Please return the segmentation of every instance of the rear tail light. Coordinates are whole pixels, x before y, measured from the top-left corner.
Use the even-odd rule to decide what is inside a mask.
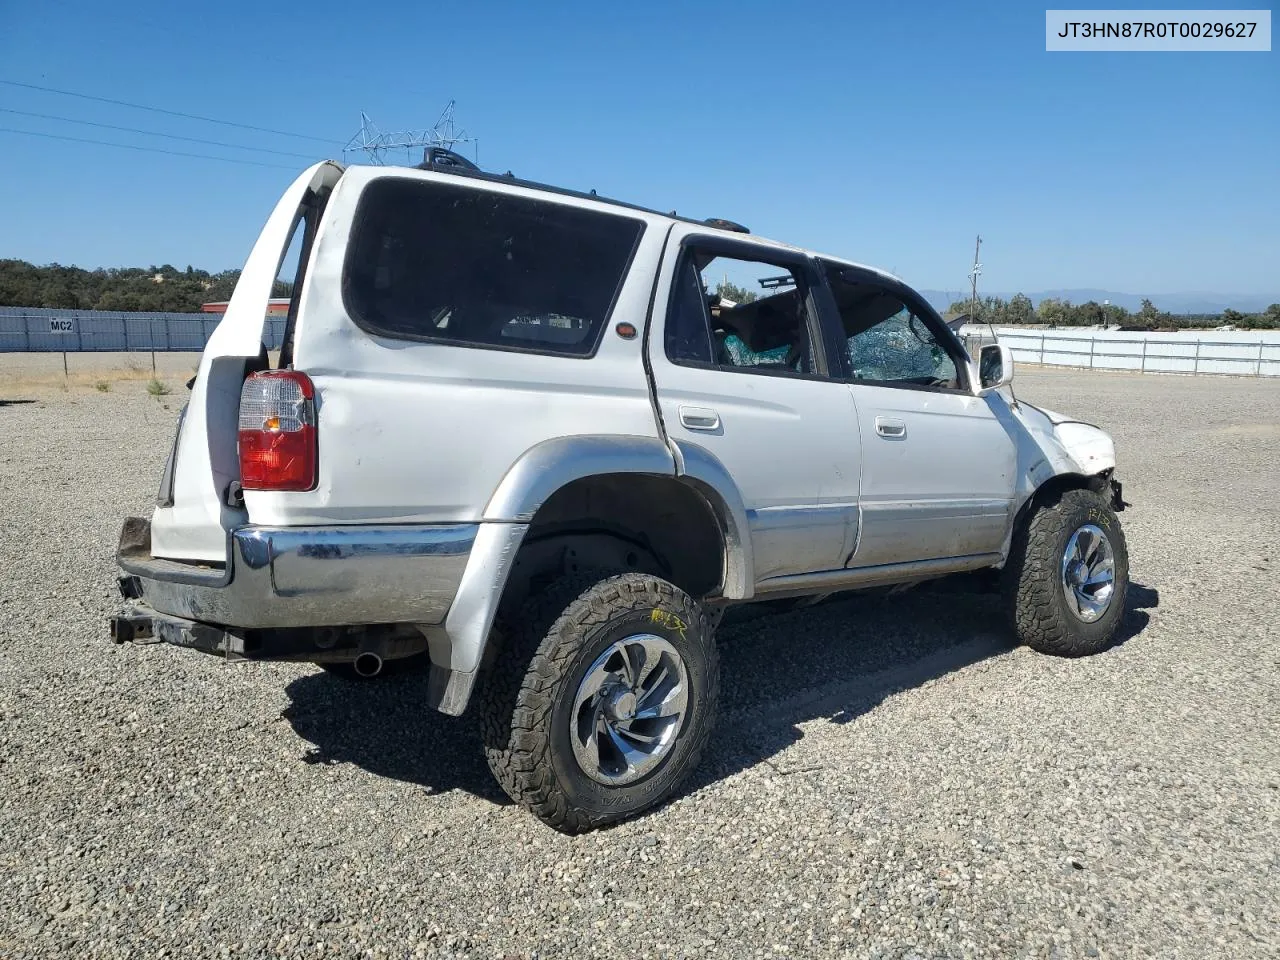
[[[303,373],[276,370],[252,374],[243,383],[239,412],[238,439],[241,483],[245,490],[303,491],[315,488],[317,478],[317,446],[314,389],[310,379]]]

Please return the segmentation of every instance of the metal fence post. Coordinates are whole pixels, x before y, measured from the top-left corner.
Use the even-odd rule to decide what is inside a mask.
[[[1193,363],[1193,374],[1198,374],[1198,367],[1200,351],[1200,339],[1195,339],[1195,351]]]
[[[1043,333],[1040,336],[1039,362],[1040,366],[1045,364],[1044,354],[1045,352],[1045,337]]]
[[[1148,343],[1148,339],[1144,336],[1141,341],[1142,347],[1140,366],[1140,372],[1145,373],[1145,363]]]
[[[124,352],[129,352],[128,323],[128,319],[122,316],[121,318],[122,328],[122,340]]]
[[[1257,376],[1261,376],[1261,366],[1263,358],[1263,351],[1264,341],[1260,338],[1258,346],[1258,355],[1255,374]]]
[[[1096,345],[1096,339],[1091,336],[1090,341],[1089,368],[1093,370],[1094,364],[1094,356]]]
[[[32,318],[29,316],[24,316],[24,333],[26,352],[31,352],[31,338],[30,323]]]

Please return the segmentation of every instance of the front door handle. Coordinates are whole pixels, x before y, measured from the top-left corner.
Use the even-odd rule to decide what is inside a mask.
[[[876,433],[880,436],[889,439],[904,439],[906,435],[906,425],[904,421],[898,419],[876,416],[875,421]]]
[[[720,426],[720,419],[718,413],[713,409],[681,405],[678,410],[681,424],[688,429],[692,430],[711,431],[717,430]]]

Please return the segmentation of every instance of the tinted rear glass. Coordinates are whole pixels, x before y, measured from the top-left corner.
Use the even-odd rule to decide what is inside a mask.
[[[353,320],[371,332],[388,336],[584,356],[593,353],[625,275],[644,223],[630,218],[450,184],[396,178],[372,181],[362,196],[345,265],[344,292]]]

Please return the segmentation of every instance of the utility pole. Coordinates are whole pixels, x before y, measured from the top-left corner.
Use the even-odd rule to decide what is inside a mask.
[[[976,240],[973,266],[969,274],[971,281],[971,315],[976,322],[978,311],[977,286],[978,278],[981,273],[981,264],[979,261],[979,252],[982,239],[979,234]]]

